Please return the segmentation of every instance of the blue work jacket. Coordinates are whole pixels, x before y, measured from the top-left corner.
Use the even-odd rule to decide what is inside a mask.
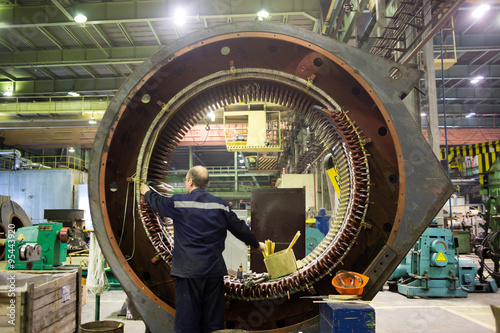
[[[208,193],[205,189],[197,188],[189,194],[177,194],[170,197],[163,196],[153,191],[146,192],[145,201],[160,215],[172,218],[174,222],[174,245],[171,272],[172,276],[184,278],[194,278],[217,277],[227,275],[227,269],[222,254],[225,247],[225,241],[228,229],[236,237],[245,243],[255,248],[260,246],[257,238],[244,221],[240,220],[225,201]]]

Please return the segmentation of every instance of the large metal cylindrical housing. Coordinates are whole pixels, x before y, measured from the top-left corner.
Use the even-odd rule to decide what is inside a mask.
[[[172,330],[175,310],[175,280],[170,276],[171,236],[151,209],[140,203],[138,188],[126,180],[133,176],[143,180],[168,181],[169,164],[178,144],[188,130],[211,110],[239,102],[263,102],[281,105],[303,116],[332,155],[338,168],[341,188],[341,201],[334,219],[334,226],[314,251],[300,261],[301,269],[287,276],[251,286],[244,285],[236,279],[226,278],[226,327],[256,331],[276,329],[286,332],[314,330],[318,321],[318,306],[305,296],[333,293],[330,275],[341,269],[359,272],[371,278],[362,296],[371,300],[452,192],[452,185],[401,100],[410,91],[421,75],[419,71],[366,53],[318,34],[289,26],[256,22],[215,27],[186,36],[160,50],[135,71],[116,94],[103,118],[96,137],[91,159],[89,185],[93,223],[101,248],[114,273],[153,332]]]

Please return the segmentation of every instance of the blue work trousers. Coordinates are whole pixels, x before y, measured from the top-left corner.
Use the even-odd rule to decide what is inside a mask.
[[[209,278],[197,278],[193,279],[181,278],[176,278],[176,300],[175,333],[186,333],[211,332],[224,329],[224,322],[225,302],[223,277],[213,277]]]

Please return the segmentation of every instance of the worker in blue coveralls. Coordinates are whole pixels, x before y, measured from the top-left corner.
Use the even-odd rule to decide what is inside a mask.
[[[147,203],[160,215],[172,218],[174,222],[174,245],[171,271],[171,275],[176,277],[176,299],[175,332],[185,332],[189,333],[208,332],[224,329],[224,313],[225,309],[224,284],[223,276],[228,274],[222,254],[228,229],[236,237],[246,244],[264,251],[265,247],[243,221],[239,219],[230,208],[228,203],[219,198],[212,195],[205,190],[209,180],[208,170],[201,166],[195,166],[189,170],[184,181],[187,194],[177,194],[170,197],[165,197],[150,189],[147,185],[141,184],[140,191]]]

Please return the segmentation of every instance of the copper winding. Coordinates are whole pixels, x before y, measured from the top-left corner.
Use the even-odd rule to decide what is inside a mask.
[[[238,280],[228,276],[224,279],[227,298],[257,300],[282,297],[306,289],[306,285],[318,281],[333,270],[341,261],[356,239],[368,205],[369,189],[369,173],[366,152],[361,142],[361,134],[344,110],[329,110],[324,107],[318,108],[316,100],[307,93],[278,82],[254,79],[252,80],[230,81],[203,91],[179,109],[169,113],[170,118],[156,139],[152,152],[147,175],[149,180],[165,183],[168,179],[169,166],[178,144],[189,128],[202,119],[209,110],[213,109],[212,105],[218,108],[241,101],[250,102],[263,101],[282,105],[304,116],[325,146],[331,148],[336,160],[343,193],[335,220],[338,231],[331,230],[325,239],[311,255],[303,259],[305,266],[295,273],[278,279],[250,286],[246,286]],[[149,239],[162,259],[168,263],[171,262],[172,245],[162,235],[159,218],[147,205],[143,205],[139,211]]]

